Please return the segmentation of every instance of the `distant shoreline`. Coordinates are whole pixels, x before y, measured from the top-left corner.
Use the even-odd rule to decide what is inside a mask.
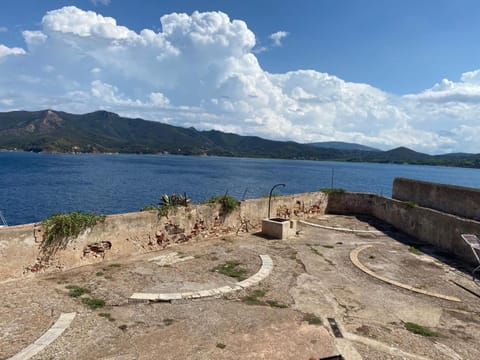
[[[422,166],[442,167],[453,168],[476,169],[480,168],[480,167],[455,165],[439,164],[426,162],[402,161],[376,161],[362,160],[340,159],[303,159],[274,157],[267,157],[224,155],[194,154],[176,154],[160,152],[162,153],[138,153],[116,152],[70,152],[48,151],[37,151],[0,149],[0,153],[27,153],[43,155],[105,155],[127,155],[150,156],[170,156],[193,157],[226,158],[249,159],[277,160],[300,161],[330,162],[341,163],[375,164],[401,165]]]

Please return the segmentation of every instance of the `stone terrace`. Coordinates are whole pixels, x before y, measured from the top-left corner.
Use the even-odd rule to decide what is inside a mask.
[[[267,240],[257,235],[245,234],[177,245],[164,250],[111,262],[107,262],[0,284],[2,299],[0,306],[0,359],[7,359],[33,343],[54,324],[62,313],[77,313],[69,327],[52,343],[36,355],[32,359],[260,359],[316,359],[341,353],[347,359],[479,359],[480,311],[479,287],[462,267],[380,221],[367,217],[324,215],[307,221],[320,226],[300,224],[299,234],[287,240]],[[270,256],[274,265],[270,274],[258,283],[236,291],[201,299],[187,299],[165,302],[129,301],[133,293],[166,293],[193,292],[227,286],[234,287],[237,282],[258,272],[262,266],[261,254]],[[400,288],[368,275],[353,264],[350,258],[352,251],[363,245],[372,245],[358,253],[358,261],[379,276],[435,294],[445,295],[461,301],[451,301]],[[427,337],[407,331],[406,323],[415,323],[436,332],[438,336]],[[244,270],[235,279],[217,270],[228,263]],[[103,308],[91,309],[83,302],[84,298],[104,299],[107,303]],[[70,297],[67,285],[75,285],[89,292],[77,297]],[[328,318],[335,319],[343,338],[334,337]],[[340,231],[332,228],[354,229],[362,232]]]

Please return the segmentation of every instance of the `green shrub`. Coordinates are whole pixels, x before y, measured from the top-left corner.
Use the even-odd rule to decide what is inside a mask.
[[[226,345],[222,343],[218,343],[217,342],[216,347],[222,349],[226,348]]]
[[[235,210],[238,204],[238,203],[237,199],[232,196],[226,194],[224,195],[214,196],[210,198],[205,202],[208,203],[212,204],[216,203],[220,203],[222,207],[222,211],[225,213],[229,213]]]
[[[328,195],[330,194],[334,194],[345,193],[346,191],[345,189],[339,188],[323,188],[319,190],[319,191],[324,193]]]

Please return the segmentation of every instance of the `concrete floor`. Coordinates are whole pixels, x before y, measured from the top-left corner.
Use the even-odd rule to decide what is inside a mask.
[[[251,234],[192,243],[110,263],[99,264],[0,285],[0,359],[5,359],[15,354],[34,341],[51,326],[62,312],[77,312],[77,316],[65,333],[33,359],[239,359],[316,359],[341,353],[348,359],[480,359],[480,299],[457,285],[453,281],[480,294],[480,289],[460,267],[390,227],[373,219],[330,215],[309,221],[325,226],[377,231],[373,233],[355,233],[332,230],[303,225],[298,236],[283,241],[269,240]],[[249,277],[260,268],[259,254],[269,254],[275,263],[271,275],[257,286],[218,298],[149,304],[128,302],[128,297],[135,292],[195,290],[233,284],[237,280],[210,270],[230,260],[239,261]],[[416,293],[387,284],[364,273],[352,263],[349,256],[351,251],[364,244],[374,245],[360,253],[359,260],[377,274],[428,291],[458,297],[462,302],[449,301]],[[70,297],[65,285],[78,285],[91,291],[84,296],[106,299],[106,306],[95,311],[86,307],[79,298]],[[149,261],[153,257],[174,251],[194,259],[162,267]],[[438,337],[424,337],[405,330],[405,322],[413,322],[437,332]],[[335,338],[326,318],[335,318],[344,338]],[[266,295],[257,297],[259,304],[251,306],[244,298],[261,289]],[[305,314],[312,314],[321,318],[321,324],[308,324]],[[412,244],[422,251],[412,250]]]

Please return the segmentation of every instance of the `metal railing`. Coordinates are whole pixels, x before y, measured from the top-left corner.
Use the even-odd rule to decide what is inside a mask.
[[[0,227],[3,226],[8,226],[8,224],[2,212],[0,210]]]

